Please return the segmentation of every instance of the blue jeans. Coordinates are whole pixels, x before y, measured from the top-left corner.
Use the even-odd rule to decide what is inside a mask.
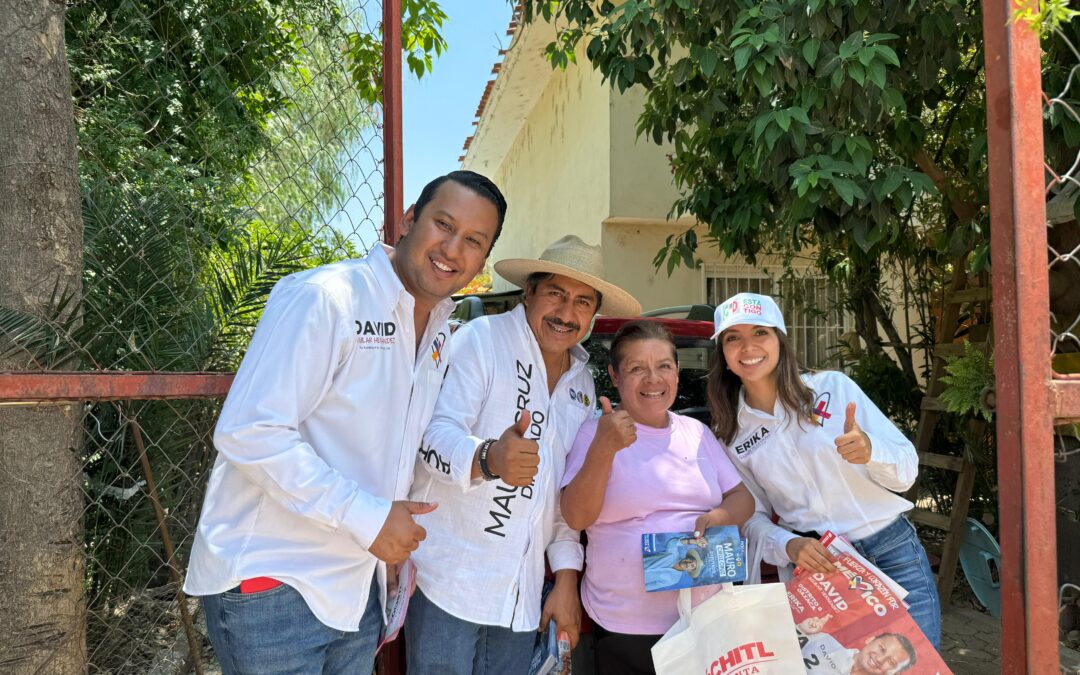
[[[383,625],[377,581],[373,580],[371,592],[358,631],[347,632],[331,628],[320,622],[310,610],[299,592],[287,585],[256,593],[242,594],[236,589],[202,598],[210,639],[225,675],[370,675]]]
[[[906,598],[911,616],[935,649],[940,651],[941,609],[935,581],[926,554],[915,529],[906,516],[902,516],[875,534],[852,543],[863,556],[909,593]]]
[[[406,656],[409,675],[527,675],[537,635],[535,631],[517,632],[505,627],[476,624],[453,616],[436,606],[418,588],[411,598],[405,624],[406,642]]]

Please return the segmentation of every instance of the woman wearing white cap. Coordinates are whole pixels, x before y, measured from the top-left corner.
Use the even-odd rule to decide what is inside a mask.
[[[741,292],[717,307],[714,318],[717,359],[709,376],[708,391],[714,431],[759,501],[758,510],[744,525],[744,532],[766,561],[784,570],[791,563],[816,572],[834,572],[830,554],[819,542],[819,533],[830,530],[850,541],[863,555],[906,590],[910,614],[936,649],[940,641],[940,605],[926,553],[905,514],[914,505],[897,493],[909,489],[918,474],[918,456],[912,444],[846,374],[834,371],[813,372],[800,368],[787,337],[782,313],[772,297]],[[776,512],[780,522],[773,524],[769,512]]]

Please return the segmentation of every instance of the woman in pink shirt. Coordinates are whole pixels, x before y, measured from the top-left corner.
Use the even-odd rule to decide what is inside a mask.
[[[709,526],[740,525],[754,512],[754,501],[713,434],[699,421],[670,412],[678,384],[677,352],[671,334],[658,322],[636,321],[625,324],[612,341],[609,374],[621,397],[618,410],[613,411],[609,400],[601,396],[602,416],[583,424],[567,459],[561,503],[562,515],[572,528],[587,531],[586,567],[581,594],[584,608],[596,625],[596,654],[599,675],[654,673],[650,648],[678,620],[677,591],[646,592],[641,545],[642,533],[689,531],[702,532]]]

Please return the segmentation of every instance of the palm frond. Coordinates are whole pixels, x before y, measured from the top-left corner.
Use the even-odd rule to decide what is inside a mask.
[[[17,364],[36,369],[52,369],[71,368],[82,359],[90,357],[75,337],[80,321],[76,292],[57,281],[44,311],[40,315],[0,306],[0,360],[10,364]]]
[[[301,232],[288,236],[277,235],[272,237],[258,235],[234,240],[228,248],[215,254],[209,266],[206,296],[214,330],[211,336],[210,367],[230,367],[236,365],[260,316],[267,298],[274,285],[284,277],[308,267],[310,244]]]

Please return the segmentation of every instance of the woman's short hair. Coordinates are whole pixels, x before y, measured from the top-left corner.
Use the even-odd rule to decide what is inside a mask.
[[[638,319],[623,324],[617,331],[612,341],[610,349],[610,361],[613,368],[617,371],[624,356],[624,352],[627,345],[632,342],[652,339],[664,341],[670,344],[673,356],[677,365],[678,359],[676,346],[673,336],[666,326],[656,321]]]

